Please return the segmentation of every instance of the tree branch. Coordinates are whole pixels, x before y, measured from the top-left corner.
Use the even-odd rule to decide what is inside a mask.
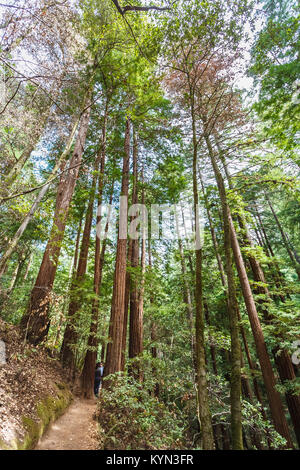
[[[149,7],[138,6],[136,6],[126,5],[126,6],[122,8],[119,3],[118,0],[112,0],[118,11],[122,16],[128,11],[147,11],[151,10],[164,11],[169,10],[169,7],[147,6]]]

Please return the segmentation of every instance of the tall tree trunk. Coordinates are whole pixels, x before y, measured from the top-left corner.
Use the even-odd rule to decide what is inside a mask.
[[[247,310],[254,339],[263,377],[271,412],[272,417],[275,428],[279,434],[287,440],[286,447],[291,448],[293,447],[280,396],[276,389],[276,381],[266,346],[263,333],[257,312],[256,307],[248,278],[237,238],[231,215],[229,215],[229,219],[231,230],[231,242],[241,286],[246,308]]]
[[[122,353],[121,366],[121,370],[124,370],[125,366],[126,359],[127,345],[128,321],[129,303],[130,295],[131,281],[130,283],[131,275],[129,269],[126,269],[126,282],[125,286],[124,307],[124,320],[122,336]],[[131,265],[132,253],[133,241],[131,238],[128,240],[127,255],[127,264],[126,262],[127,267]]]
[[[130,237],[128,241],[127,254],[126,284],[125,290],[124,311],[124,321],[122,339],[122,351],[121,370],[124,370],[125,366],[127,345],[128,321],[129,305],[131,294],[131,274],[129,268],[132,264],[132,260],[134,244],[134,240]],[[136,183],[137,171],[137,151],[136,142],[134,142],[133,147],[133,177],[132,200],[132,204],[137,204],[137,187]],[[135,131],[133,129],[134,139],[135,141],[136,139]],[[130,221],[131,223],[134,217],[130,217]],[[136,255],[136,246],[135,248],[135,257]]]
[[[221,436],[222,439],[222,446],[223,450],[229,450],[230,448],[230,439],[228,430],[226,426],[222,423],[219,423],[215,425],[215,427],[216,433],[215,431],[216,448],[220,447],[219,442]],[[215,347],[210,344],[210,350],[212,363],[213,371],[215,375],[218,375],[218,371],[217,364],[216,360]],[[208,305],[205,299],[204,303],[205,319],[208,326],[210,325],[210,319]]]
[[[227,282],[225,277],[225,273],[222,261],[219,250],[218,242],[215,234],[213,220],[210,211],[207,197],[202,178],[200,170],[199,172],[199,176],[201,184],[208,218],[214,249],[217,262],[220,274],[222,286],[227,290]],[[262,397],[257,380],[254,372],[255,368],[254,364],[252,360],[246,336],[245,331],[241,323],[241,319],[240,314],[238,308],[237,312],[241,335],[243,340],[244,349],[246,354],[248,364],[251,371],[252,378],[255,394],[257,399],[261,405],[261,411],[262,415],[265,420],[267,419],[264,408]]]
[[[99,300],[101,288],[103,270],[108,232],[110,220],[110,213],[108,213],[107,220],[104,232],[104,239],[101,248],[101,241],[98,235],[96,235],[94,270],[94,291],[95,297],[92,304],[92,313],[89,338],[88,339],[87,349],[84,361],[83,369],[81,375],[81,393],[85,398],[89,398],[93,395],[94,374],[97,357],[97,352],[99,341],[97,336],[99,319]],[[104,183],[104,175],[106,152],[106,133],[108,113],[108,102],[107,100],[104,118],[104,123],[102,133],[102,160],[99,180],[98,203],[99,208],[102,204]],[[98,208],[97,221],[97,227],[100,224],[102,216]],[[114,188],[114,180],[112,183],[109,205],[112,201]],[[105,350],[102,347],[102,352]],[[101,357],[102,361],[105,358]]]
[[[10,258],[12,254],[15,250],[21,237],[32,219],[40,203],[50,187],[52,181],[56,176],[59,170],[63,167],[68,156],[70,152],[80,119],[81,118],[77,118],[74,124],[66,146],[64,150],[57,161],[47,181],[41,188],[38,194],[29,211],[26,215],[18,229],[13,237],[9,242],[6,250],[3,254],[0,261],[0,279],[5,271],[7,262]]]
[[[130,311],[129,334],[129,358],[132,359],[138,357],[141,353],[143,349],[143,318],[140,313],[144,313],[139,309],[139,293],[138,282],[136,278],[136,272],[134,275],[130,277]],[[134,128],[133,133],[133,185],[132,204],[138,204],[138,142],[136,130]],[[139,265],[139,239],[132,239],[131,268],[136,269]],[[130,372],[137,378],[141,378],[141,371],[138,363],[134,364],[131,360]]]
[[[184,253],[182,240],[178,237],[178,242],[179,252],[181,264],[181,270],[183,282],[183,300],[186,305],[187,319],[188,325],[190,332],[191,356],[193,368],[196,368],[195,357],[195,345],[193,309],[190,289],[187,277],[187,272]],[[177,212],[175,212],[175,216],[177,232],[179,235],[179,228]]]
[[[125,293],[126,283],[126,263],[127,255],[126,251],[127,245],[127,222],[128,200],[129,178],[130,142],[130,118],[127,117],[126,122],[122,179],[121,196],[124,196],[120,202],[120,214],[116,255],[116,262],[115,267],[113,291],[109,333],[111,343],[108,344],[105,368],[105,376],[122,370],[122,356],[123,340],[124,318]],[[105,381],[104,386],[108,385],[109,382]]]
[[[80,291],[82,287],[86,273],[88,257],[90,237],[92,224],[96,185],[97,181],[96,171],[98,170],[100,155],[96,159],[89,201],[86,213],[84,228],[82,237],[81,246],[76,274],[73,278],[71,289],[71,298],[68,311],[67,321],[67,325],[65,329],[63,341],[61,349],[61,359],[63,366],[69,370],[70,374],[75,373],[75,356],[74,349],[77,340],[76,327],[76,314],[80,308],[82,301],[82,294]]]
[[[199,221],[200,221],[198,204],[199,200],[197,178],[197,160],[198,156],[197,151],[198,143],[195,118],[194,99],[194,91],[190,83],[190,98],[192,125],[193,141],[193,194],[194,206],[196,253],[195,284],[195,308],[196,318],[195,325],[196,329],[195,342],[195,350],[197,370],[196,369],[197,383],[197,398],[199,422],[201,429],[203,450],[215,449],[211,416],[209,403],[207,377],[206,374],[204,332],[205,325],[204,320],[202,282],[202,250],[198,245],[200,244]]]
[[[296,377],[290,355],[286,350],[282,350],[278,347],[274,347],[272,351],[277,369],[282,383],[286,384],[290,381],[295,381]],[[300,447],[300,396],[287,391],[285,394],[286,400],[293,425],[298,444]],[[248,256],[253,275],[255,281],[259,283],[259,287],[257,289],[258,293],[265,295],[267,301],[271,299],[271,295],[268,289],[264,273],[259,261],[253,255],[249,254]],[[268,301],[262,304],[262,311],[264,320],[266,324],[270,324],[274,320],[274,316],[269,311]],[[246,224],[244,220],[240,219],[240,224],[243,230],[244,236],[244,241],[245,245],[252,247],[253,243],[247,230]],[[283,339],[279,334],[278,339]]]
[[[157,327],[156,323],[153,319],[151,322],[151,334],[150,332],[151,340],[151,344],[155,343],[157,339]],[[148,241],[148,265],[150,270],[152,270],[152,257],[151,242],[151,238],[149,238]],[[158,354],[156,345],[152,345],[151,350],[151,355],[155,362],[156,358],[157,360]],[[159,397],[160,387],[158,382],[156,382],[154,388],[153,392],[152,392],[154,396]],[[155,364],[152,368],[152,373],[155,378],[156,376],[156,369]],[[152,294],[150,296],[150,303],[152,306],[154,302],[154,298]]]
[[[224,269],[221,257],[219,250],[218,243],[214,228],[213,219],[210,211],[209,204],[202,177],[200,170],[198,165],[198,173],[201,185],[203,195],[205,204],[206,211],[209,223],[210,231],[216,258],[218,265],[219,271],[221,278],[222,285],[227,288],[227,282],[226,282]]]
[[[97,266],[94,277],[94,292],[97,297],[94,299],[92,307],[92,316],[86,354],[85,356],[83,369],[81,375],[81,392],[84,398],[91,398],[93,394],[94,374],[97,357],[97,352],[99,344],[99,340],[97,336],[99,320],[99,299],[101,291],[102,278],[105,256],[107,239],[105,238],[102,245],[100,256],[100,258],[95,256],[95,264],[97,261]],[[101,361],[104,362],[104,353],[105,349],[103,344],[101,352]],[[109,216],[108,217],[105,229],[105,233],[107,234],[110,221]],[[110,198],[110,204],[112,203],[113,191],[113,184],[112,187],[112,192]]]
[[[146,266],[146,227],[147,221],[143,212],[142,238],[141,243],[141,257],[140,255],[141,263],[141,283],[139,291],[138,299],[138,303],[139,315],[141,320],[141,324],[143,325],[144,305],[145,278]],[[145,205],[145,200],[144,177],[144,168],[142,164],[141,178],[142,190],[141,203],[144,208]]]
[[[260,300],[259,303],[261,307],[263,318],[266,324],[270,324],[275,319],[269,310],[269,304],[272,298],[268,288],[263,270],[257,258],[249,250],[247,256],[250,264],[254,279],[258,284],[257,293],[265,296],[265,300]],[[286,350],[282,350],[278,347],[274,347],[272,351],[280,379],[283,384],[289,381],[294,381],[296,377],[290,355]],[[293,425],[298,444],[300,446],[300,396],[287,391],[285,395],[289,411]],[[253,243],[249,234],[246,222],[243,216],[239,214],[238,220],[242,235],[244,245],[253,248]],[[275,219],[279,225],[280,228],[281,226],[278,219],[266,193],[266,196]],[[231,179],[229,174],[227,171],[226,175],[229,183]],[[285,301],[282,295],[280,300]],[[223,163],[225,167],[224,157],[223,155]],[[281,228],[283,238],[284,234],[282,228]]]
[[[222,176],[216,163],[210,141],[207,135],[205,138],[218,187],[222,209],[224,232],[224,246],[226,266],[228,301],[228,309],[230,325],[231,341],[231,376],[230,383],[231,391],[230,395],[231,399],[231,419],[232,441],[232,448],[238,450],[243,449],[242,428],[241,399],[241,353],[239,337],[238,308],[232,263],[231,248],[231,242],[229,220],[229,208],[227,203],[225,187]]]
[[[272,417],[275,428],[279,434],[287,440],[285,447],[292,448],[293,446],[280,396],[275,387],[276,381],[266,346],[263,333],[254,300],[249,281],[246,271],[232,219],[229,207],[227,214],[230,229],[231,239],[231,244],[240,281],[242,291],[251,326],[257,353],[261,367],[262,373],[270,407]],[[213,150],[208,137],[207,136],[206,141],[215,173],[217,173],[221,184],[224,186],[223,178],[217,166]],[[224,195],[221,197],[226,197],[225,186],[224,189]]]
[[[35,285],[31,293],[30,300],[27,312],[22,318],[21,325],[23,329],[24,335],[32,344],[36,345],[43,341],[47,335],[49,327],[49,323],[48,312],[50,304],[50,296],[54,281],[63,238],[69,210],[80,167],[88,128],[90,113],[90,106],[88,106],[83,116],[72,157],[70,161],[68,170],[62,175],[57,194],[53,225]]]
[[[255,373],[255,366],[251,356],[245,332],[241,320],[239,309],[237,311],[241,334],[249,368],[250,368],[255,395],[258,401],[261,405],[261,409],[262,417],[267,421],[267,416],[265,412],[262,396]],[[206,193],[204,187],[200,171],[199,174],[200,179],[206,207],[213,243],[215,253],[218,264],[221,279],[223,287],[227,289],[227,284],[224,271],[222,260],[219,251],[217,239],[214,231],[213,220],[210,212]],[[255,444],[258,449],[262,448],[261,447],[260,440],[255,438]],[[267,440],[270,449],[271,443],[268,436]],[[228,175],[228,171],[226,174]]]

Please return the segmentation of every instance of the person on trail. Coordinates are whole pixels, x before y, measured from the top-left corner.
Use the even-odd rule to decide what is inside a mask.
[[[104,372],[104,366],[102,362],[100,362],[100,369],[101,377],[101,381],[102,383],[102,379]]]
[[[101,385],[104,369],[104,367],[102,362],[97,362],[99,363],[96,363],[95,373],[94,388],[94,393],[96,397],[98,397],[100,385]]]

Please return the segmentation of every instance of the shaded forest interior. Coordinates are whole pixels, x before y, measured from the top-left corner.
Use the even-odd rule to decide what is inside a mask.
[[[42,350],[62,365],[71,383],[79,382],[82,398],[93,398],[95,363],[101,360],[105,365],[103,387],[99,399],[98,419],[104,430],[103,449],[294,449],[300,446],[300,297],[299,96],[299,13],[296,1],[266,0],[151,1],[77,0],[20,0],[0,6],[0,310],[1,320],[19,327],[25,351]]]

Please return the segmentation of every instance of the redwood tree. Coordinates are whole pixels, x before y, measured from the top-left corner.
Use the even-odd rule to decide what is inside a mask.
[[[89,103],[82,117],[80,127],[72,156],[69,162],[68,168],[64,172],[61,177],[57,193],[56,203],[53,224],[48,242],[45,250],[44,255],[36,281],[31,293],[27,312],[22,319],[21,324],[25,337],[34,345],[38,344],[46,338],[50,323],[48,315],[50,300],[50,296],[55,278],[56,271],[69,210],[80,167],[89,123],[90,113],[90,103]]]

